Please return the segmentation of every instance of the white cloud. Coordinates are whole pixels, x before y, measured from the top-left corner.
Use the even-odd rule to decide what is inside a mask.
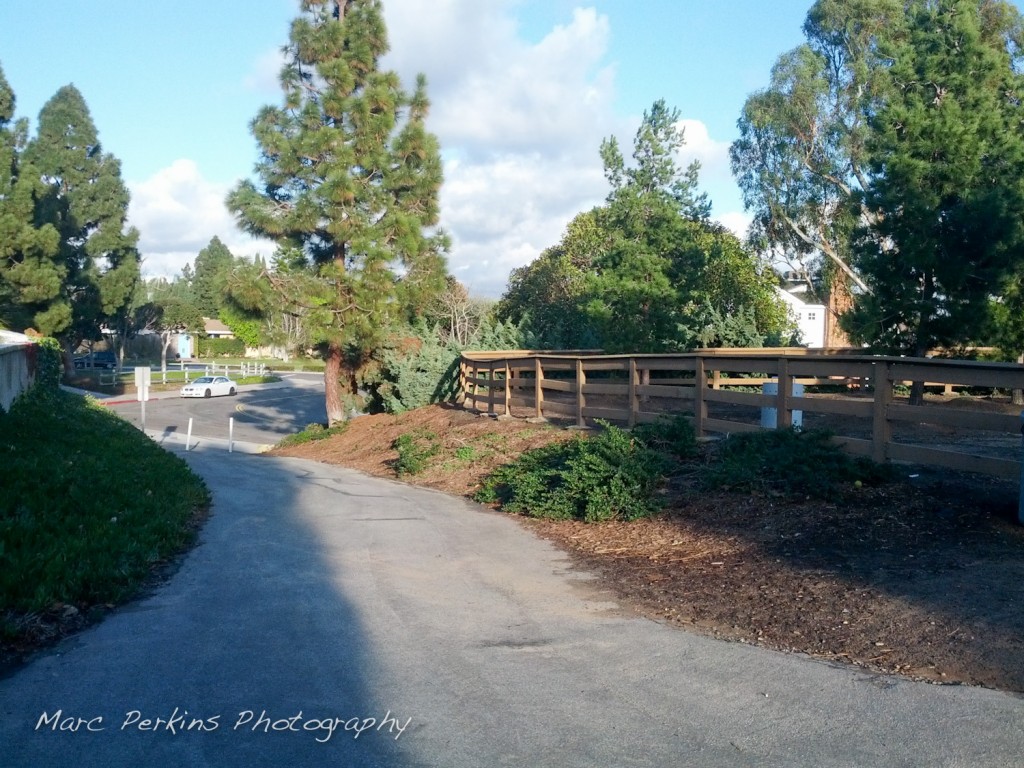
[[[751,215],[744,212],[727,212],[713,217],[742,240],[746,239],[747,232],[752,221]]]
[[[272,96],[277,95],[280,89],[279,74],[285,62],[285,58],[281,47],[266,52],[255,61],[243,81],[244,87],[248,90]]]
[[[193,161],[181,158],[143,182],[129,183],[131,198],[128,221],[140,231],[139,247],[143,257],[143,273],[148,277],[173,277],[205,247],[217,235],[235,255],[250,257],[258,253],[270,256],[274,248],[271,243],[254,239],[240,232],[224,203],[229,186],[206,181]]]
[[[680,154],[680,160],[685,166],[694,160],[700,161],[702,178],[706,177],[717,180],[723,176],[731,179],[731,172],[729,162],[729,143],[715,140],[710,136],[706,125],[702,121],[691,119],[684,119],[677,122],[677,127],[683,130],[685,143]]]
[[[446,159],[446,176],[442,194],[442,223],[454,239],[449,261],[451,271],[477,295],[498,296],[504,289],[509,271],[536,258],[542,250],[558,242],[570,218],[600,202],[607,192],[598,151],[601,140],[621,126],[613,112],[614,69],[605,62],[610,32],[608,19],[592,9],[577,9],[566,22],[555,27],[537,43],[528,43],[517,34],[513,1],[436,0],[429,15],[421,13],[419,0],[394,0],[384,7],[393,51],[383,64],[397,70],[409,88],[418,72],[426,73],[432,108],[428,126],[439,136]]]
[[[614,114],[615,72],[607,57],[611,29],[608,18],[589,8],[578,9],[534,43],[520,36],[514,14],[523,7],[517,0],[434,0],[427,14],[419,0],[389,0],[384,8],[392,49],[382,65],[397,70],[408,89],[419,72],[426,73],[432,109],[428,127],[439,136],[445,160],[445,183],[441,191],[442,225],[454,240],[448,267],[476,295],[499,296],[511,270],[535,259],[543,249],[558,243],[571,217],[600,203],[608,192],[598,151],[602,138],[615,134],[627,155],[640,117],[623,120]],[[217,234],[237,255],[274,252],[271,243],[256,243],[238,231],[223,202],[229,187],[206,180],[193,162],[183,159],[133,187],[132,221],[142,231],[146,273],[173,275]],[[726,143],[711,138],[703,122],[683,120],[687,143],[680,159],[702,161],[701,187],[733,209]],[[277,80],[282,55],[275,49],[253,62],[245,87],[267,93],[268,103],[279,99]],[[745,214],[725,213],[717,218],[735,230],[745,229]]]

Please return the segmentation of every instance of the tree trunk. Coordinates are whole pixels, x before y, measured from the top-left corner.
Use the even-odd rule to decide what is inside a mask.
[[[163,333],[161,337],[162,342],[161,347],[161,372],[166,374],[167,368],[167,352],[171,342],[171,332],[168,331]]]
[[[341,386],[341,378],[344,352],[340,345],[331,342],[328,346],[324,376],[326,407],[329,428],[345,421],[345,412]]]
[[[843,347],[850,347],[851,343],[848,337],[839,325],[839,317],[853,307],[853,299],[848,280],[844,274],[834,275],[827,297],[825,328],[824,347],[828,348]]]
[[[65,342],[63,345],[63,356],[65,373],[65,377],[69,378],[74,375],[74,359],[73,348],[71,347],[70,342]]]

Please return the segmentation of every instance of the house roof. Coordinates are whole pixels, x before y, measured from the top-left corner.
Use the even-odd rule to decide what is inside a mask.
[[[222,322],[218,319],[203,317],[204,329],[207,335],[212,336],[233,336],[233,332]]]
[[[775,286],[778,295],[793,309],[814,308],[824,308],[823,304],[808,304],[804,299],[781,287]]]

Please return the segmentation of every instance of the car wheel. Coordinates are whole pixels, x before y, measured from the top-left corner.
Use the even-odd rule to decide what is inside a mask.
[[[210,389],[206,389],[204,395],[205,398],[209,398],[213,395]]]
[[[236,395],[236,389],[233,387],[232,386],[229,390],[229,395],[232,396]]]

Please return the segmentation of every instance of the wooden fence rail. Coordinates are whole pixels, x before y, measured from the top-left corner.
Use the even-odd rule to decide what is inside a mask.
[[[978,410],[976,398],[934,397],[922,405],[910,405],[900,387],[919,381],[948,395],[957,387],[977,391],[1024,389],[1024,365],[931,359],[879,357],[798,349],[712,350],[677,355],[601,355],[590,351],[556,352],[527,351],[467,352],[460,359],[460,397],[466,408],[497,415],[566,419],[583,428],[598,419],[630,425],[653,422],[669,414],[689,415],[698,435],[759,430],[767,408],[772,410],[777,428],[788,428],[806,413],[808,422],[823,422],[848,452],[878,460],[926,464],[1013,478],[1020,476],[1020,418],[1017,414]],[[776,394],[763,394],[762,385],[777,382]]]

